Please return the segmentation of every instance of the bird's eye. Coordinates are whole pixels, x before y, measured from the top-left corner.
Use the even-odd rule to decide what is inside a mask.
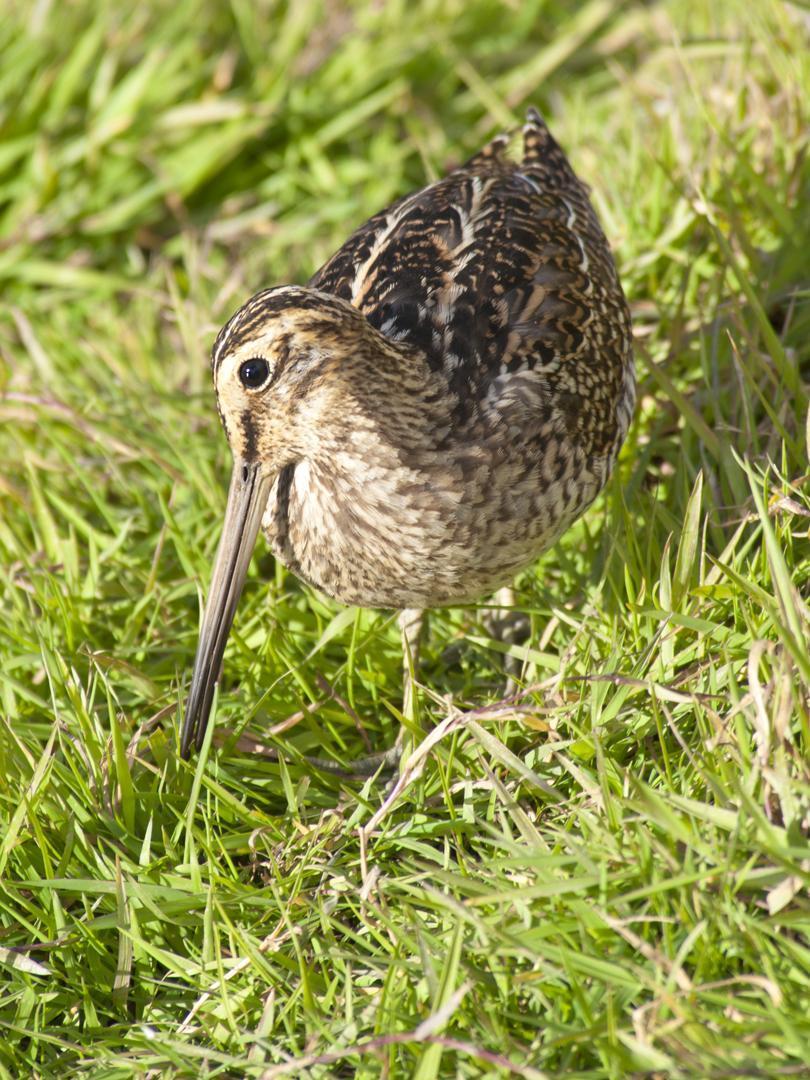
[[[266,360],[259,358],[252,358],[242,363],[239,369],[239,376],[242,383],[245,387],[253,389],[261,387],[267,380],[270,374],[270,366]]]

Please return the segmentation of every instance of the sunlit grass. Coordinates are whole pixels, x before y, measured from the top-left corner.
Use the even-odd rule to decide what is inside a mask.
[[[666,1076],[802,1076],[810,1043],[810,613],[810,440],[807,399],[810,322],[810,172],[806,150],[810,70],[807,10],[791,4],[577,3],[212,4],[140,4],[128,14],[95,5],[10,4],[0,27],[0,611],[0,1064],[10,1076],[51,1076],[69,1069],[107,1076]],[[310,592],[259,549],[227,653],[213,746],[190,765],[177,760],[177,727],[228,479],[227,449],[213,406],[206,356],[217,327],[246,296],[265,284],[304,279],[370,213],[471,153],[492,131],[519,121],[527,102],[539,104],[585,179],[616,251],[636,324],[639,409],[613,483],[588,515],[518,583],[518,605],[532,620],[529,640],[509,647],[492,638],[481,606],[433,613],[425,643],[417,710],[428,743],[387,804],[384,783],[347,780],[310,759],[346,764],[395,742],[401,703],[400,649],[391,614],[347,611]],[[522,698],[503,703],[504,649],[519,663]]]

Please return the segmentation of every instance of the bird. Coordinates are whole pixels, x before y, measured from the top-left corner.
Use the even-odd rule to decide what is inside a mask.
[[[203,615],[180,740],[183,759],[202,747],[226,643],[260,529],[276,558],[303,581],[342,604],[399,610],[406,661],[416,653],[422,612],[429,607],[467,604],[505,585],[549,548],[591,504],[610,476],[633,416],[635,389],[631,318],[614,259],[588,194],[539,112],[530,107],[522,131],[522,150],[510,154],[514,133],[499,134],[464,164],[375,214],[303,285],[281,285],[260,290],[238,309],[217,335],[210,357],[217,407],[234,458],[226,511]]]

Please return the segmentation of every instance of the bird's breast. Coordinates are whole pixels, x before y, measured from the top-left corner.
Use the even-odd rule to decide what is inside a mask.
[[[595,476],[586,484],[581,463],[573,462],[563,471],[541,461],[495,460],[478,449],[455,455],[436,455],[423,461],[420,467],[405,465],[390,453],[361,458],[337,451],[326,463],[301,461],[282,470],[272,488],[261,526],[275,555],[295,574],[328,595],[344,603],[383,608],[426,607],[470,602],[506,583],[547,548],[597,493],[603,478]]]

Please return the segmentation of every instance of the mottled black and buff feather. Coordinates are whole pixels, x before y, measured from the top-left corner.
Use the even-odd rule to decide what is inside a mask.
[[[470,601],[507,582],[549,546],[590,504],[610,474],[632,416],[635,388],[629,313],[608,245],[583,186],[537,112],[530,110],[523,132],[523,159],[508,157],[509,138],[501,135],[450,175],[383,210],[358,229],[306,286],[284,286],[258,293],[234,315],[218,336],[212,358],[218,405],[238,469],[261,478],[268,496],[261,524],[275,554],[298,575],[342,602],[375,607],[414,608]],[[268,380],[258,391],[242,386],[237,373],[250,357],[267,364]]]

